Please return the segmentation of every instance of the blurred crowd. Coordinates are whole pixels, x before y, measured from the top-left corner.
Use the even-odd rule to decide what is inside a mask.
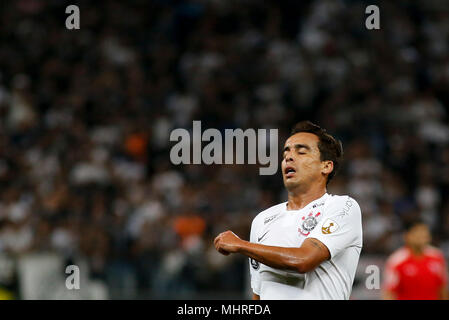
[[[202,128],[279,128],[279,146],[283,145],[293,123],[307,119],[316,122],[343,141],[346,162],[328,189],[330,193],[352,195],[362,207],[364,230],[363,254],[387,255],[401,245],[402,222],[419,215],[431,226],[434,242],[449,256],[449,14],[441,1],[374,1],[380,8],[381,30],[365,29],[365,9],[369,2],[345,0],[285,1],[229,0],[77,1],[81,14],[81,29],[68,31],[65,27],[67,1],[19,0],[0,3],[0,252],[17,257],[30,252],[58,252],[70,260],[87,259],[91,278],[105,281],[113,298],[158,298],[191,297],[201,293],[244,292],[248,261],[239,255],[223,257],[213,249],[213,238],[228,228],[247,240],[252,219],[263,209],[287,199],[280,175],[260,176],[256,165],[171,165],[169,157],[171,131],[176,128],[191,129],[193,120],[202,120]]]

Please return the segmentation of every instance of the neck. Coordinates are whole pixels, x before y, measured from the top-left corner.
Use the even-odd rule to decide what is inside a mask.
[[[413,246],[409,246],[409,248],[414,256],[418,256],[422,255],[422,254],[424,250],[424,248],[420,247]]]
[[[308,204],[313,201],[323,196],[326,192],[326,186],[316,185],[311,187],[307,190],[298,190],[299,188],[292,190],[288,190],[288,195],[287,210],[298,210],[304,208]]]

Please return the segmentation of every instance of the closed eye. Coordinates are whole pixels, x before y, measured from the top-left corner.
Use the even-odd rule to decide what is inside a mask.
[[[301,155],[308,154],[305,152],[298,152],[300,151],[296,152]],[[285,159],[287,154],[285,152],[283,155],[283,159]]]

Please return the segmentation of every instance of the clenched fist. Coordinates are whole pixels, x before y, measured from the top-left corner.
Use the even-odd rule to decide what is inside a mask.
[[[216,250],[222,254],[227,255],[238,252],[239,249],[241,244],[242,244],[243,240],[241,239],[231,231],[228,231],[221,233],[215,238],[214,243]]]

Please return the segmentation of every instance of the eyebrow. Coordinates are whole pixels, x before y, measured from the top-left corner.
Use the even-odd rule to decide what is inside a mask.
[[[298,150],[299,149],[304,148],[308,150],[311,150],[310,146],[302,144],[296,144],[295,143],[294,148]],[[283,152],[290,150],[290,148],[291,147],[288,146],[284,147]]]

